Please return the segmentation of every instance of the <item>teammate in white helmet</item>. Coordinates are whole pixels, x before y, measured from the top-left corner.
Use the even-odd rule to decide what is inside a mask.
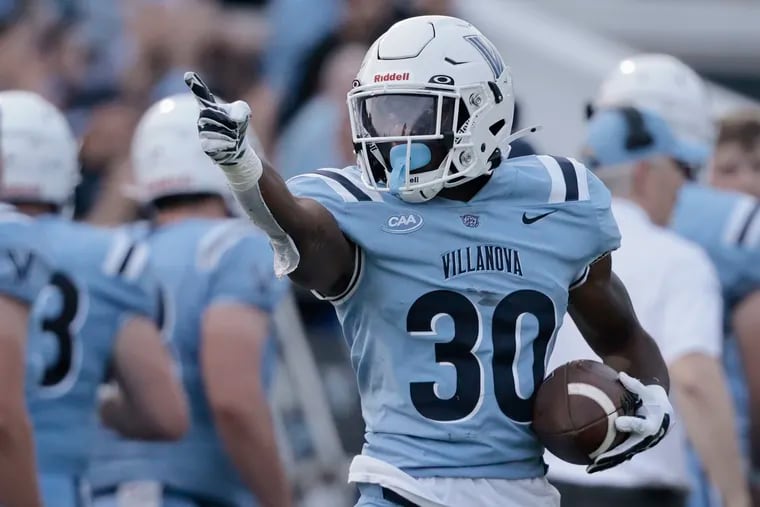
[[[760,454],[760,370],[751,363],[753,359],[760,356],[760,218],[760,202],[748,195],[722,191],[692,182],[681,188],[671,224],[676,232],[700,245],[710,256],[718,272],[723,290],[725,315],[723,359],[739,417],[738,429],[743,451],[748,454],[756,495],[760,490],[759,484]],[[596,110],[624,106],[634,106],[663,118],[678,139],[704,152],[703,160],[708,160],[716,138],[716,128],[711,114],[709,97],[702,79],[688,66],[672,56],[660,54],[643,54],[621,61],[602,84],[594,105]],[[695,492],[690,499],[690,506],[699,507],[716,505],[699,465],[695,465]],[[730,477],[721,477],[727,470],[716,462],[708,473],[714,481],[724,485],[733,483]],[[682,161],[696,179],[705,168],[705,164],[692,164]],[[724,498],[730,491],[720,491]]]
[[[0,324],[0,370],[2,374],[3,388],[0,392],[0,478],[0,505],[11,507],[37,507],[42,505],[37,481],[32,431],[24,396],[27,342],[29,315],[35,301],[52,278],[52,265],[48,259],[44,240],[28,218],[17,212],[13,206],[2,201],[2,164],[0,164]]]
[[[473,25],[452,17],[424,16],[397,22],[370,47],[347,98],[358,165],[344,169],[323,169],[283,182],[274,169],[265,166],[246,140],[249,111],[246,103],[220,104],[195,74],[187,73],[186,80],[202,106],[198,125],[203,148],[224,172],[247,215],[269,235],[275,251],[275,270],[333,302],[349,345],[359,387],[366,430],[364,452],[353,461],[348,479],[359,486],[359,506],[559,506],[558,494],[545,480],[541,445],[530,428],[534,390],[544,377],[545,360],[566,310],[578,321],[591,347],[610,365],[621,372],[621,379],[647,406],[634,417],[617,418],[617,429],[632,433],[624,443],[601,454],[589,468],[590,473],[615,466],[660,441],[670,424],[667,369],[652,338],[640,327],[623,286],[612,273],[609,252],[619,246],[619,232],[610,211],[610,193],[581,163],[563,157],[531,156],[507,160],[512,127],[514,100],[510,73],[495,47]]]
[[[152,266],[166,292],[167,309],[161,330],[175,354],[191,410],[191,428],[180,442],[164,444],[129,441],[104,434],[98,445],[89,475],[96,507],[120,506],[119,498],[139,481],[154,504],[241,506],[253,494],[261,507],[289,507],[291,490],[278,454],[272,417],[267,398],[276,360],[270,316],[288,289],[287,281],[274,278],[272,255],[266,236],[246,221],[230,217],[230,211],[238,209],[226,181],[202,151],[194,123],[200,109],[192,94],[170,96],[154,104],[141,119],[133,139],[132,152],[136,183],[135,193],[152,211],[151,221],[131,226],[133,237],[146,241],[151,250]]]
[[[35,434],[39,477],[44,505],[74,507],[89,501],[84,475],[95,434],[94,416],[98,407],[106,424],[134,438],[171,439],[180,437],[187,428],[187,408],[180,384],[173,375],[171,358],[162,343],[155,321],[159,308],[159,286],[148,266],[149,252],[146,245],[121,234],[76,223],[63,216],[78,180],[77,144],[62,113],[37,94],[21,91],[0,91],[0,146],[3,163],[3,199],[34,220],[32,228],[45,239],[55,269],[48,288],[40,296],[38,311],[33,312],[29,327],[30,384],[28,403]],[[98,390],[109,369],[119,385],[98,404]]]

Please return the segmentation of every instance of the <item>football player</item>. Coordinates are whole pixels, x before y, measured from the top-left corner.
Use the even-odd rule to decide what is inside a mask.
[[[38,383],[28,396],[37,447],[37,458],[44,504],[64,507],[79,505],[86,494],[82,481],[96,429],[93,418],[97,404],[97,392],[110,364],[121,389],[104,400],[100,410],[104,421],[124,434],[139,438],[179,438],[187,427],[187,412],[183,392],[172,371],[171,360],[153,320],[158,309],[158,285],[147,269],[148,246],[133,241],[125,234],[117,234],[70,221],[62,215],[77,182],[77,145],[64,118],[56,108],[39,96],[25,91],[7,91],[0,93],[4,199],[16,205],[19,211],[34,218],[34,229],[45,238],[56,267],[48,289],[40,295],[40,309],[31,320],[29,338],[32,370]]]
[[[760,357],[760,202],[748,195],[723,191],[692,182],[684,185],[680,190],[671,225],[676,232],[700,245],[710,256],[718,272],[724,297],[725,323],[724,363],[739,417],[739,434],[753,470],[760,470],[760,370],[751,364],[752,358]],[[644,54],[623,60],[603,82],[594,104],[596,109],[623,106],[634,106],[661,116],[680,138],[703,146],[710,152],[715,140],[715,127],[709,111],[709,100],[702,80],[692,69],[672,56],[659,54]],[[715,505],[700,471],[695,486],[697,493],[692,495],[691,506]],[[702,168],[683,165],[684,169],[694,173]]]
[[[169,444],[149,444],[105,437],[99,444],[91,471],[91,483],[97,507],[122,505],[117,500],[131,491],[149,504],[239,506],[246,492],[255,494],[260,506],[285,507],[290,505],[290,486],[280,461],[267,395],[276,358],[270,331],[270,315],[288,289],[288,281],[275,279],[267,237],[244,220],[228,218],[235,203],[225,180],[202,151],[194,124],[200,109],[191,93],[168,97],[151,106],[138,125],[132,147],[137,193],[153,210],[153,220],[134,226],[134,234],[144,237],[151,249],[151,262],[169,298],[163,332],[176,357],[191,407],[191,430],[181,441]]]
[[[510,73],[494,46],[470,23],[451,17],[429,16],[406,19],[394,25],[370,47],[347,98],[358,165],[344,169],[323,169],[291,179],[287,184],[250,148],[245,135],[250,111],[245,103],[219,104],[195,73],[186,73],[186,81],[202,106],[198,124],[202,147],[224,172],[245,212],[270,236],[275,253],[275,270],[333,302],[349,346],[358,381],[366,430],[364,450],[352,463],[349,480],[359,485],[359,506],[438,505],[558,506],[560,497],[545,479],[541,445],[531,428],[533,393],[542,380],[554,336],[568,310],[597,354],[620,373],[621,381],[642,400],[636,417],[619,417],[616,428],[632,434],[623,444],[600,455],[588,469],[592,472],[612,467],[657,443],[668,430],[672,409],[667,397],[668,373],[657,346],[638,323],[623,285],[612,273],[609,254],[621,241],[610,208],[610,192],[581,164],[565,157],[531,156],[507,160],[509,142],[525,132],[511,134],[514,101]]]
[[[3,373],[3,388],[0,392],[0,504],[10,507],[41,506],[36,473],[32,430],[25,403],[24,394],[27,334],[30,307],[51,278],[52,270],[43,253],[45,249],[35,235],[30,221],[11,206],[0,201],[0,323],[0,369]]]

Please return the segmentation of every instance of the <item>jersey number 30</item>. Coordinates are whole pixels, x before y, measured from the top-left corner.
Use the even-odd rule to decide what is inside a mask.
[[[491,324],[493,345],[492,367],[495,398],[500,409],[510,420],[525,423],[532,421],[533,393],[544,377],[546,352],[556,326],[555,308],[551,298],[535,290],[518,290],[504,297],[495,307]],[[451,316],[454,326],[454,338],[448,342],[435,344],[436,363],[452,365],[456,370],[456,387],[453,396],[444,399],[438,396],[436,382],[411,382],[410,387],[411,400],[418,412],[429,419],[445,422],[457,421],[468,417],[479,407],[483,392],[483,373],[480,361],[476,354],[482,339],[482,325],[480,312],[471,300],[459,293],[446,290],[436,290],[423,295],[412,304],[407,316],[407,331],[411,334],[435,334],[435,320],[443,315]],[[538,331],[532,342],[533,361],[531,370],[533,387],[529,396],[523,398],[518,391],[517,374],[520,360],[521,320],[525,314],[532,314],[538,320]]]

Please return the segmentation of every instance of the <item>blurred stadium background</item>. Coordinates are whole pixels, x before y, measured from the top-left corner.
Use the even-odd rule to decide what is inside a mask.
[[[116,225],[135,219],[139,211],[122,192],[130,180],[129,147],[134,126],[147,105],[164,96],[185,91],[182,75],[185,70],[197,70],[223,99],[245,98],[252,105],[254,125],[265,153],[287,177],[319,167],[342,167],[352,163],[353,155],[344,98],[368,45],[394,21],[416,14],[454,14],[474,23],[498,46],[513,72],[521,126],[540,124],[545,128],[519,150],[577,155],[585,121],[584,108],[602,78],[621,58],[644,50],[670,53],[683,59],[711,81],[716,116],[760,100],[760,0],[743,0],[421,0],[0,0],[0,88],[36,90],[65,111],[81,142],[82,182],[77,192],[76,218],[101,225]],[[347,460],[361,448],[363,430],[353,374],[331,307],[304,293],[280,312],[279,324],[281,368],[275,398],[285,457],[302,495],[302,505],[319,506],[350,504],[351,491],[345,483]]]

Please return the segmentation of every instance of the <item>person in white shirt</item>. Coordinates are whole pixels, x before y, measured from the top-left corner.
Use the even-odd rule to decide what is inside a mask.
[[[697,246],[666,229],[681,185],[690,177],[684,162],[694,162],[710,153],[677,138],[662,118],[651,112],[626,107],[597,112],[589,123],[586,152],[597,175],[607,184],[613,195],[612,209],[623,236],[622,247],[612,254],[616,273],[628,288],[632,303],[643,326],[657,342],[668,365],[677,419],[673,429],[660,445],[615,468],[592,475],[586,474],[583,467],[565,463],[547,452],[548,477],[561,493],[563,507],[660,507],[683,507],[686,503],[689,484],[686,460],[686,436],[692,441],[706,466],[714,470],[727,507],[750,506],[749,496],[744,480],[736,432],[733,425],[734,411],[720,360],[722,341],[722,301],[717,274],[706,254]],[[547,372],[570,360],[582,358],[598,359],[586,344],[571,319],[567,317],[557,337]]]

